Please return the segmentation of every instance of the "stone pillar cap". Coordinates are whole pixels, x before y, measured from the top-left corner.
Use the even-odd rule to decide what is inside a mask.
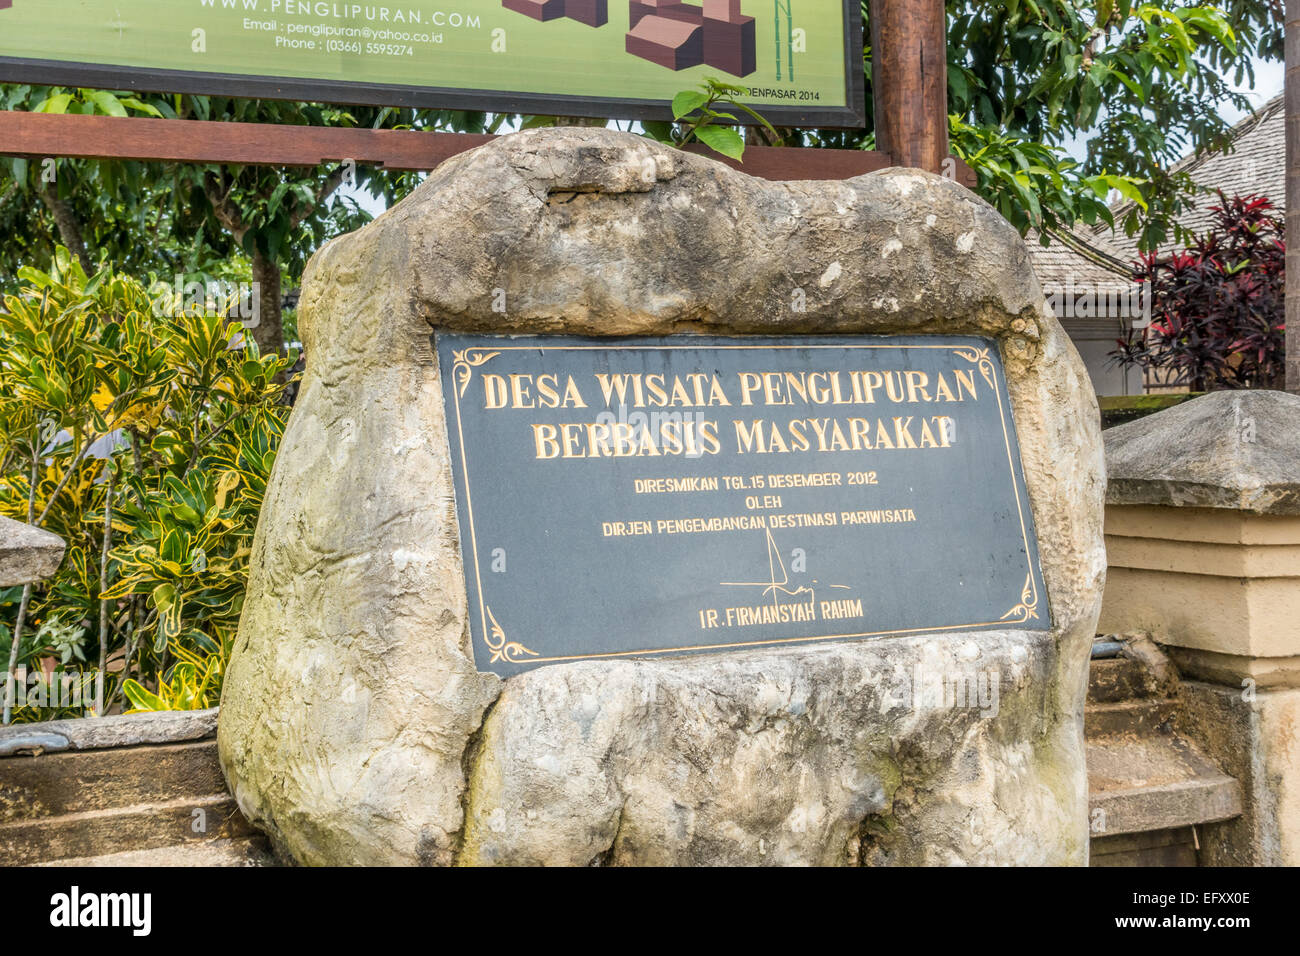
[[[1155,505],[1239,510],[1261,514],[1300,515],[1300,397],[1272,390],[1218,391],[1104,432],[1108,480],[1107,503],[1113,505]]]
[[[41,529],[0,515],[0,587],[7,587],[45,579],[54,574],[62,560],[66,544],[60,537]]]

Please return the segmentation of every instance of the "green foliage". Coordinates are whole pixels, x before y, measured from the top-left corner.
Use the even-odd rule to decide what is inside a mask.
[[[231,638],[226,638],[220,651],[200,656],[182,647],[176,650],[181,659],[172,669],[166,680],[159,680],[156,694],[132,678],[125,679],[123,686],[123,694],[131,706],[127,713],[205,709],[219,704],[222,679],[231,648]]]
[[[5,254],[0,260],[0,288],[15,288],[18,268],[50,261],[58,244],[69,245],[88,268],[92,259],[104,254],[135,273],[180,271],[194,234],[196,224],[166,187],[161,164],[92,162],[58,157],[36,158],[0,157],[0,231],[5,237]],[[153,116],[157,109],[133,97],[100,91],[67,90],[19,85],[0,85],[0,109],[66,113]],[[170,241],[172,234],[190,239]]]
[[[968,124],[957,117],[951,117],[951,150],[974,169],[978,177],[977,190],[1023,233],[1030,228],[1037,229],[1046,243],[1046,230],[1068,227],[1076,223],[1095,224],[1101,220],[1114,227],[1114,219],[1107,204],[1107,197],[1114,191],[1146,208],[1139,184],[1129,178],[1107,174],[1086,175],[1081,164],[1050,146],[984,127]]]
[[[1228,128],[1218,111],[1225,102],[1246,109],[1249,102],[1233,88],[1226,74],[1235,70],[1238,85],[1250,72],[1250,54],[1261,45],[1260,29],[1273,15],[1268,3],[1236,3],[1218,6],[1169,0],[1157,3],[1136,3],[1131,0],[1026,0],[1004,3],[971,0],[949,3],[949,80],[951,111],[988,136],[1005,135],[1059,149],[1078,136],[1086,142],[1086,154],[1078,169],[1062,169],[1066,197],[1053,196],[1058,186],[1046,178],[1048,201],[1067,211],[1073,202],[1086,209],[1094,177],[1108,176],[1124,194],[1140,193],[1142,200],[1120,225],[1148,246],[1162,242],[1189,198],[1192,183],[1169,176],[1165,169],[1190,149],[1220,148]],[[991,177],[994,198],[1016,191],[1014,185],[998,175]]]
[[[1252,81],[1252,57],[1281,58],[1281,0],[1223,0],[1216,4],[1178,0],[949,0],[949,82],[954,148],[977,168],[982,194],[1022,226],[1089,220],[1099,176],[1123,193],[1142,196],[1120,225],[1150,249],[1168,239],[1178,216],[1195,197],[1190,179],[1165,172],[1184,152],[1221,147],[1228,128],[1218,113],[1222,105],[1247,106],[1240,89]],[[60,160],[49,163],[0,157],[0,224],[8,253],[0,262],[0,287],[11,287],[18,267],[48,261],[57,242],[72,247],[88,271],[104,257],[135,275],[184,276],[185,281],[229,278],[260,260],[259,280],[266,284],[275,264],[292,282],[319,243],[366,221],[364,210],[334,197],[341,171],[333,163],[313,170]],[[497,132],[510,117],[472,112],[361,107],[0,84],[0,108],[302,125],[477,132]],[[684,124],[646,123],[648,134],[667,142],[697,141],[739,158],[744,142],[725,117],[746,109],[718,91],[739,89],[713,82],[686,94],[717,115],[698,114]],[[866,130],[782,130],[788,145],[871,148],[870,24],[863,0],[868,121]],[[358,167],[356,185],[391,204],[416,186],[421,175]],[[276,325],[274,289],[264,288],[269,330]],[[1086,154],[1080,164],[1063,157],[1081,139]],[[558,122],[555,117],[530,117],[523,126]],[[278,337],[258,334],[266,351]]]
[[[1096,205],[1098,188],[1139,200],[1117,225],[1149,250],[1178,233],[1177,220],[1192,202],[1204,202],[1191,178],[1167,170],[1186,154],[1223,148],[1229,127],[1220,114],[1225,104],[1245,111],[1251,104],[1240,90],[1253,84],[1253,57],[1282,58],[1281,0],[1223,0],[1215,4],[1186,0],[1135,3],[1130,0],[948,0],[948,79],[953,151],[973,166],[979,176],[979,193],[1025,230],[1040,221],[1047,226],[1106,219]],[[789,145],[874,149],[869,9],[863,0],[867,130],[782,130]]]
[[[6,237],[6,256],[0,259],[0,289],[14,286],[19,267],[49,261],[57,244],[69,247],[88,273],[106,259],[135,275],[158,275],[170,283],[179,275],[184,282],[232,278],[230,272],[247,273],[262,286],[263,321],[254,332],[264,352],[278,350],[283,340],[279,304],[282,281],[296,281],[312,252],[330,238],[362,226],[370,215],[337,190],[347,181],[391,204],[417,185],[421,175],[331,162],[313,169],[176,163],[106,162],[63,158],[40,162],[0,157],[0,230]],[[0,109],[149,116],[219,122],[250,122],[354,128],[483,131],[496,129],[507,117],[497,117],[490,126],[486,114],[458,111],[336,106],[223,97],[111,92],[10,84],[0,86]]]
[[[681,91],[674,96],[671,105],[675,123],[647,121],[642,124],[647,136],[682,148],[695,140],[721,155],[743,162],[745,139],[736,127],[740,121],[734,112],[721,111],[717,107],[743,112],[778,139],[778,135],[770,123],[754,110],[735,100],[736,96],[744,94],[746,89],[709,77],[697,89]]]
[[[68,552],[56,576],[35,588],[18,648],[18,664],[30,670],[107,664],[107,700],[119,697],[128,676],[139,695],[149,692],[172,706],[208,706],[218,695],[222,667],[238,620],[257,515],[285,420],[282,379],[295,356],[262,355],[240,324],[227,324],[224,310],[186,310],[168,295],[151,295],[141,282],[104,268],[89,277],[66,249],[60,249],[49,272],[23,267],[20,291],[5,297],[0,323],[0,500],[0,512],[41,525],[66,539]],[[0,592],[0,620],[11,639],[16,630],[18,594]],[[59,716],[46,708],[28,707],[15,714],[20,721]],[[103,556],[106,516],[110,526],[106,561]]]

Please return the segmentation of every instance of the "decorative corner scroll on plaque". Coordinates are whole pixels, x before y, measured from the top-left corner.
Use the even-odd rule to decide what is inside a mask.
[[[1027,574],[1020,601],[1000,619],[1011,623],[1022,623],[1038,618],[1038,601],[1037,586],[1032,572]]]
[[[988,347],[981,348],[963,348],[953,349],[954,353],[969,362],[976,364],[987,383],[992,387],[996,388],[993,362],[990,356],[990,351]]]
[[[453,353],[453,365],[458,397],[463,397],[473,375],[473,369],[481,366],[493,358],[498,356],[500,352],[486,352],[474,349],[465,349]]]
[[[517,642],[508,641],[503,629],[496,620],[489,605],[484,608],[487,618],[490,623],[489,634],[485,641],[491,653],[490,662],[495,663],[502,662],[514,664],[524,662],[530,657],[536,657],[540,655]]]

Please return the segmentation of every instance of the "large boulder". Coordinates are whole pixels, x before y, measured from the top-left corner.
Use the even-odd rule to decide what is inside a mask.
[[[511,135],[444,163],[410,197],[362,230],[329,243],[309,264],[299,316],[308,366],[264,502],[240,632],[225,684],[218,732],[223,765],[241,808],[285,853],[304,863],[1084,863],[1088,840],[1081,719],[1088,659],[1105,571],[1101,509],[1105,488],[1097,408],[1084,366],[1046,306],[1020,237],[994,210],[954,182],[901,168],[839,182],[766,182],[635,136],[605,130],[545,129]],[[1052,629],[937,634],[694,657],[552,664],[503,681],[474,669],[441,383],[430,339],[434,330],[588,334],[980,334],[1000,343],[1039,541]],[[908,675],[961,673],[977,667],[999,691],[981,707],[952,708],[899,693]],[[797,288],[805,310],[789,307]]]

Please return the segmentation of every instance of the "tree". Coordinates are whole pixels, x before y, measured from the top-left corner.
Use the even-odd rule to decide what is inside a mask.
[[[416,178],[368,167],[337,164],[313,168],[110,162],[66,159],[54,160],[54,183],[47,182],[48,166],[17,158],[0,159],[8,181],[0,180],[0,224],[13,238],[10,255],[0,267],[0,280],[12,286],[18,266],[49,260],[57,243],[71,249],[88,273],[104,257],[134,274],[190,278],[227,278],[245,263],[248,275],[260,288],[261,314],[251,333],[264,353],[282,349],[284,341],[281,307],[283,277],[300,275],[309,255],[330,237],[360,227],[369,217],[354,204],[333,199],[344,178],[353,174],[357,185],[393,199],[412,188]],[[4,108],[63,113],[131,114],[183,119],[348,127],[403,128],[481,132],[489,127],[485,114],[453,111],[365,108],[344,109],[325,105],[201,96],[172,96],[11,85],[1,87]]]
[[[105,255],[136,274],[177,271],[169,260],[169,234],[191,232],[195,223],[173,220],[186,212],[168,190],[161,169],[152,164],[88,162],[57,157],[30,160],[19,157],[0,157],[0,229],[5,237],[6,255],[0,259],[0,284],[7,290],[17,286],[17,271],[24,265],[36,266],[51,261],[59,244],[73,252],[84,270],[93,272],[93,260]],[[0,86],[0,109],[30,109],[39,105],[58,112],[157,115],[155,111],[134,97],[98,91],[63,91],[20,85]]]
[[[1286,273],[1285,227],[1269,198],[1254,196],[1228,198],[1220,192],[1213,228],[1184,252],[1163,256],[1148,252],[1139,263],[1138,281],[1146,285],[1153,306],[1151,326],[1146,330],[1131,330],[1113,354],[1120,364],[1163,371],[1168,385],[1189,387],[1194,391],[1233,388],[1280,388],[1284,378],[1285,332],[1284,296]]]
[[[1234,89],[1253,80],[1252,56],[1276,59],[1281,55],[1281,0],[1230,0],[1214,5],[1173,0],[1149,3],[1120,0],[949,0],[949,92],[952,149],[979,174],[979,191],[1018,227],[1048,232],[1079,222],[1110,222],[1106,198],[1117,190],[1136,205],[1120,226],[1148,249],[1176,237],[1178,216],[1195,197],[1191,179],[1166,170],[1185,153],[1224,147],[1229,126],[1219,114],[1225,103],[1246,110],[1250,103]],[[872,148],[871,118],[865,131],[782,131],[790,145]],[[871,111],[871,64],[869,11],[863,2],[867,111]],[[1075,162],[1065,150],[1082,138],[1085,158]]]

